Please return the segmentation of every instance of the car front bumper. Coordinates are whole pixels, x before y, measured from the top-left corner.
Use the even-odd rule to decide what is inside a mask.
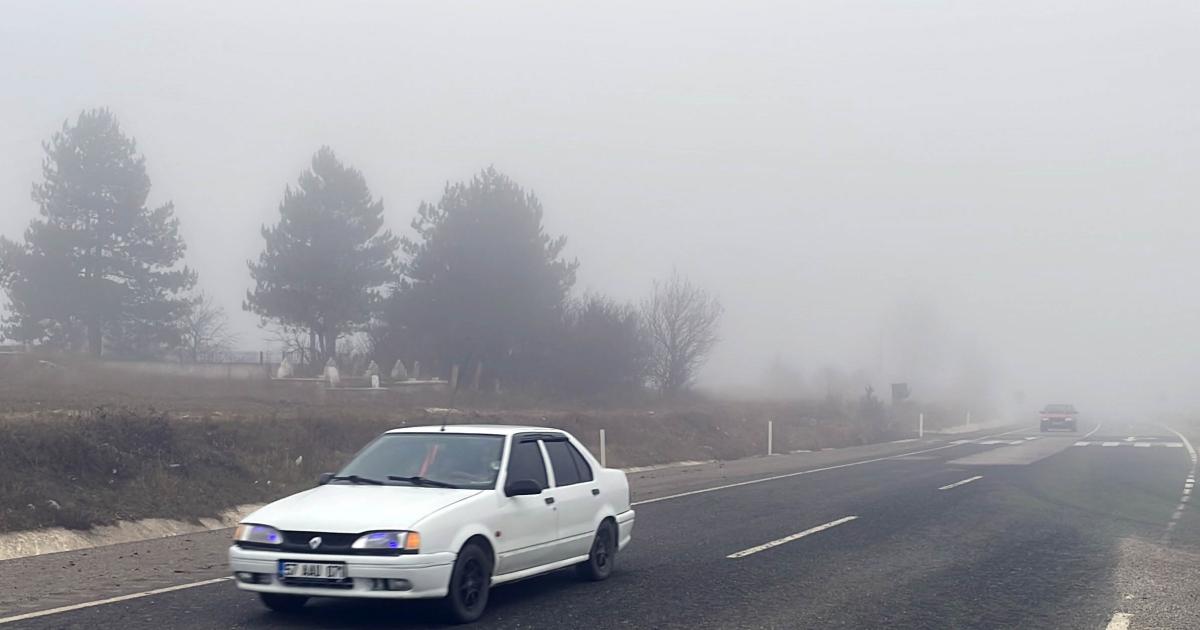
[[[404,599],[438,598],[446,595],[456,555],[450,552],[394,556],[372,556],[286,553],[269,550],[251,550],[232,546],[229,550],[230,568],[238,588],[249,591],[317,597],[385,598]],[[285,584],[278,577],[279,560],[345,564],[349,587],[316,586]],[[386,580],[406,580],[408,585],[402,590],[390,590]],[[254,574],[254,582],[243,579],[243,574]]]

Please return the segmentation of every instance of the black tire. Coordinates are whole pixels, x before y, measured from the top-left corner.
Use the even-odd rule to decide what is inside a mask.
[[[273,593],[258,593],[263,604],[268,608],[273,611],[281,613],[291,613],[299,611],[307,602],[308,597],[304,596]]]
[[[604,521],[598,529],[589,552],[588,559],[576,566],[577,573],[581,578],[591,581],[601,581],[607,579],[611,574],[614,568],[618,548],[617,541],[617,529],[611,521]]]
[[[1048,432],[1048,427],[1044,424],[1042,424],[1040,428],[1041,432]]]
[[[489,553],[478,544],[468,543],[460,552],[456,559],[450,580],[448,593],[444,601],[445,610],[450,622],[457,624],[472,623],[481,617],[487,604],[492,574],[492,559]]]

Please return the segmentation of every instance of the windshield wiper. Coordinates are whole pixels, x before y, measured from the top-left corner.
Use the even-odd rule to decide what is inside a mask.
[[[355,484],[378,485],[383,485],[385,484],[381,481],[353,474],[352,475],[340,476],[335,476],[330,479],[332,481],[348,481]]]
[[[399,476],[389,475],[386,479],[393,481],[398,481],[410,483],[416,485],[456,489],[460,486],[439,481],[429,479],[419,476]]]

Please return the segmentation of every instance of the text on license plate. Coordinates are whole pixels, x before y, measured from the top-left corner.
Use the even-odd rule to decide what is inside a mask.
[[[345,578],[345,564],[312,563],[279,561],[279,577],[284,578],[300,578],[313,579],[340,580]]]

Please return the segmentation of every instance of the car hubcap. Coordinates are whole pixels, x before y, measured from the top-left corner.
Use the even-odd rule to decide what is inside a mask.
[[[593,547],[593,551],[596,567],[603,568],[607,566],[609,553],[608,554],[607,533],[606,531],[598,535]]]
[[[482,568],[478,561],[472,559],[467,562],[464,567],[460,588],[460,594],[463,604],[468,608],[473,608],[479,602],[482,588]]]

